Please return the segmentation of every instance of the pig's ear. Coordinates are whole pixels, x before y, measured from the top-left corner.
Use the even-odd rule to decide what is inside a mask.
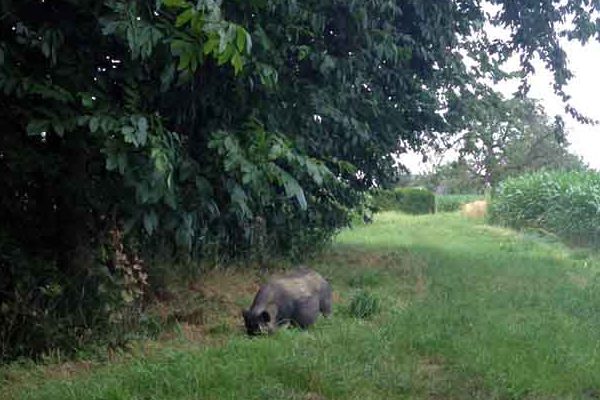
[[[264,323],[269,323],[271,320],[271,318],[270,314],[266,311],[264,311],[260,314],[261,320]]]
[[[244,310],[243,308],[242,313],[243,318],[245,321],[248,320],[249,314],[249,310],[245,309]]]

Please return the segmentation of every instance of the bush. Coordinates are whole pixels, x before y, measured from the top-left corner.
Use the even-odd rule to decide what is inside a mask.
[[[377,189],[378,190],[373,190],[371,198],[372,199],[371,204],[372,207],[375,212],[396,210],[398,206],[396,202],[396,198],[395,194],[393,190]]]
[[[597,246],[600,242],[600,173],[589,171],[575,171],[571,172],[539,172],[508,179],[500,185],[491,205],[490,212],[490,218],[491,222],[517,228],[536,228],[548,231],[576,244]]]
[[[125,343],[133,331],[140,327],[141,302],[146,286],[146,275],[144,266],[139,258],[126,254],[117,234],[111,245],[107,245],[100,251],[89,250],[90,260],[84,263],[85,267],[74,269],[41,257],[33,257],[23,252],[19,245],[0,230],[0,362],[22,357],[38,356],[50,351],[59,351],[64,355],[70,355],[83,348],[93,344],[104,344],[115,348]]]
[[[367,291],[361,290],[356,293],[352,298],[349,307],[349,311],[350,315],[356,318],[364,319],[372,317],[380,312],[380,299],[371,293]]]
[[[458,211],[462,205],[475,201],[485,199],[482,195],[471,194],[467,195],[440,195],[436,196],[436,212],[449,212]]]
[[[380,189],[373,191],[373,204],[375,211],[400,211],[412,214],[426,214],[435,212],[435,195],[431,192],[425,189],[419,188],[398,188],[392,190]]]

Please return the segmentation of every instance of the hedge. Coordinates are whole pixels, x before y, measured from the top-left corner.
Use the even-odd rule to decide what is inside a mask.
[[[425,189],[419,188],[399,188],[390,190],[382,189],[373,190],[373,204],[375,211],[400,211],[411,214],[426,214],[435,212],[435,195],[431,192]]]
[[[469,194],[467,195],[440,195],[436,196],[436,212],[449,212],[458,211],[462,205],[479,200],[483,200],[485,196],[476,194]]]

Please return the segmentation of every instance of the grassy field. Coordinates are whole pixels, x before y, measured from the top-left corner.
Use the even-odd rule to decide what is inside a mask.
[[[337,293],[333,320],[321,320],[307,332],[288,330],[268,338],[246,339],[239,330],[238,306],[250,303],[254,287],[222,286],[227,315],[194,337],[185,326],[179,335],[109,364],[83,368],[81,363],[72,364],[70,373],[56,373],[57,367],[12,366],[1,371],[4,387],[0,397],[23,399],[422,399],[600,399],[600,279],[598,258],[585,251],[569,250],[557,243],[484,225],[482,221],[466,219],[455,213],[413,217],[392,213],[377,214],[375,223],[342,233],[332,250],[319,259],[315,267],[330,279]],[[378,299],[381,311],[367,319],[353,318],[348,306],[357,294]],[[229,280],[243,286],[255,275],[246,273],[243,278],[233,273]]]

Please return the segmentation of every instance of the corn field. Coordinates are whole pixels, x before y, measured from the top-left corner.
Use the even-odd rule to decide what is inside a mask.
[[[591,171],[557,172],[551,172],[545,171],[508,179],[501,184],[492,202],[490,218],[492,222],[516,228],[535,228],[555,234],[575,244],[595,246],[600,245],[600,173]]]

